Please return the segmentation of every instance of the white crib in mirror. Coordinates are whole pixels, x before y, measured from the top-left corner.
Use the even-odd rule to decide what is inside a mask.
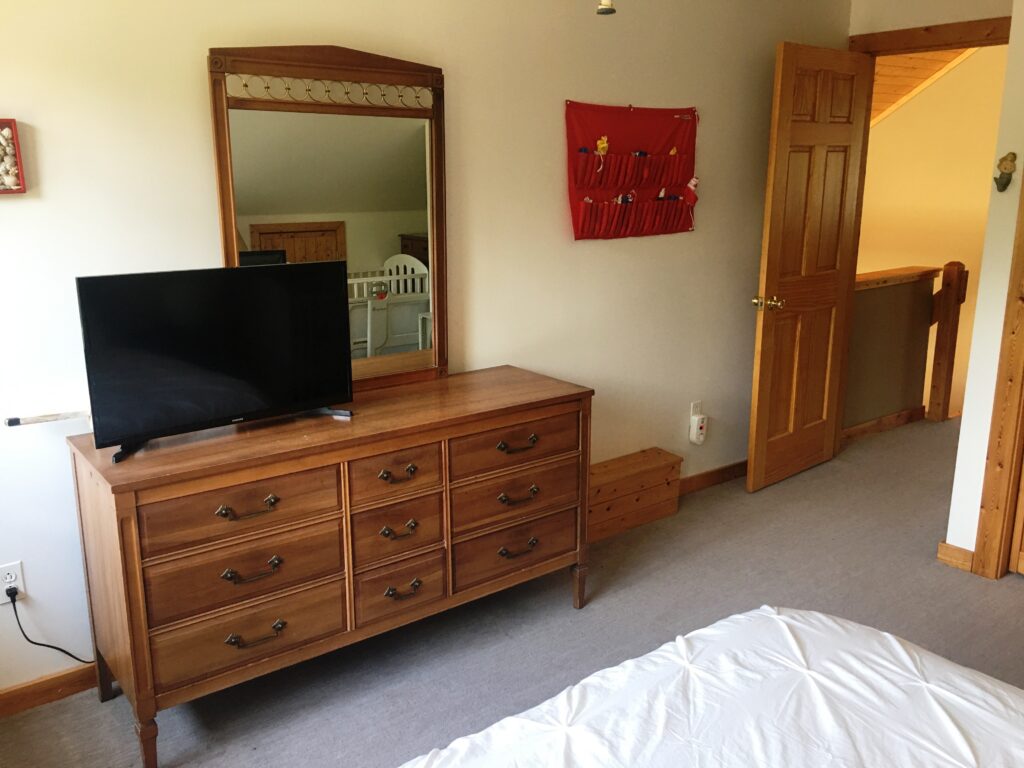
[[[371,357],[386,353],[429,348],[429,322],[424,325],[423,318],[429,318],[432,310],[430,296],[430,274],[426,266],[412,256],[398,254],[388,258],[380,269],[349,273],[348,280],[350,336],[353,356]]]

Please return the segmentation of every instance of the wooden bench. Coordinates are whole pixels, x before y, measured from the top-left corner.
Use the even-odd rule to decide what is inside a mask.
[[[640,525],[672,515],[677,511],[682,457],[659,448],[651,448],[591,465],[588,501],[588,540],[592,542],[613,536]]]

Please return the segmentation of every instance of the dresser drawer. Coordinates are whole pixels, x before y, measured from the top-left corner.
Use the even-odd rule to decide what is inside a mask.
[[[392,497],[417,490],[439,486],[441,482],[441,449],[439,444],[433,443],[358,460],[351,462],[349,468],[350,497],[352,505],[356,505]]]
[[[387,557],[399,555],[417,548],[441,541],[443,532],[442,525],[443,506],[440,493],[354,514],[352,518],[353,557],[355,567],[361,567]]]
[[[340,521],[332,521],[291,531],[276,533],[258,539],[147,567],[143,571],[150,626],[157,626],[239,601],[334,574],[342,570]]]
[[[576,510],[567,510],[457,544],[454,548],[454,587],[456,592],[488,580],[531,567],[546,560],[575,550],[577,538]]]
[[[343,631],[345,627],[345,599],[342,581],[335,581],[310,589],[293,593],[256,605],[228,612],[183,627],[152,635],[151,648],[155,686],[158,693],[184,684],[274,655],[286,649]]]
[[[553,417],[524,423],[451,440],[450,447],[450,473],[453,480],[463,479],[482,473],[509,468],[535,460],[575,450],[579,447],[579,414],[574,412]]]
[[[444,597],[446,593],[445,558],[443,550],[361,574],[355,577],[356,624],[360,627],[402,612],[415,609],[422,605]]]
[[[167,553],[186,547],[232,537],[287,522],[298,521],[312,514],[337,509],[340,505],[337,467],[329,466],[264,479],[144,505],[138,508],[142,551],[144,558]]]
[[[451,490],[451,508],[453,532],[458,534],[505,521],[509,521],[548,508],[577,503],[579,493],[579,459],[574,458],[554,464],[530,469]]]

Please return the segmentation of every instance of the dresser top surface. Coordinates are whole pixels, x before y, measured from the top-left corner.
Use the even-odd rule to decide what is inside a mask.
[[[150,441],[145,448],[117,465],[110,462],[116,448],[95,449],[91,433],[67,438],[74,452],[91,465],[116,493],[328,451],[353,447],[436,428],[468,422],[481,417],[586,398],[594,394],[591,389],[510,366],[503,366],[441,377],[437,380],[357,393],[352,404],[352,421],[339,421],[327,415],[298,416],[209,429]]]

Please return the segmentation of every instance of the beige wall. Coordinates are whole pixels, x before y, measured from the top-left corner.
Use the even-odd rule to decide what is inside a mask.
[[[850,34],[857,34],[998,17],[1010,16],[1013,0],[853,0],[851,5]]]
[[[622,2],[618,15],[598,18],[591,0],[427,3],[408,0],[296,0],[290,4],[241,2],[128,3],[105,0],[84,4],[38,0],[14,4],[4,12],[10,29],[0,75],[5,113],[22,121],[30,194],[0,200],[3,299],[0,308],[5,374],[0,379],[0,400],[7,414],[28,414],[84,407],[86,395],[73,277],[84,274],[215,266],[221,263],[205,57],[209,46],[332,43],[441,66],[446,74],[451,360],[454,371],[508,362],[593,386],[595,460],[653,445],[684,453],[689,474],[745,457],[754,320],[749,303],[757,282],[774,50],[780,40],[845,47],[850,3],[779,0],[750,24],[751,3],[743,0]],[[700,108],[697,167],[703,181],[695,233],[624,240],[573,243],[566,199],[564,100]],[[3,511],[0,562],[23,558],[30,595],[24,613],[30,632],[88,654],[88,633],[72,491],[62,434],[88,429],[81,423],[0,431]],[[62,658],[23,644],[0,606],[0,687],[63,667]],[[685,440],[688,403],[701,398],[712,422],[707,443],[696,449]]]
[[[951,409],[957,415],[962,407],[990,193],[1006,58],[1006,46],[981,49],[871,129],[858,263],[858,272],[913,265],[938,266],[950,261],[963,261],[971,275],[959,333]]]

